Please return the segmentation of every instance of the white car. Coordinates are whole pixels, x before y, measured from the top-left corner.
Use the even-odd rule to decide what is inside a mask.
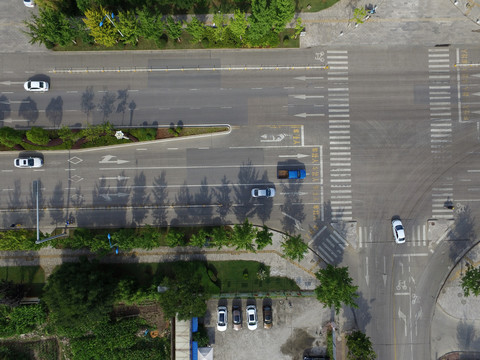
[[[49,90],[49,83],[45,81],[28,81],[24,83],[24,88],[26,91],[37,92],[45,92]]]
[[[273,188],[253,188],[251,192],[252,197],[256,198],[263,197],[274,197],[275,195],[275,189]]]
[[[402,222],[398,219],[394,219],[396,220],[392,220],[392,228],[395,241],[397,244],[401,244],[405,242],[405,231]]]
[[[217,330],[220,331],[226,331],[228,322],[228,318],[227,307],[223,306],[218,306],[217,313],[218,317],[217,318]]]
[[[34,4],[34,0],[23,0],[23,2],[26,7],[30,7],[30,8],[34,7],[35,3]]]
[[[16,158],[14,161],[14,166],[18,168],[38,168],[42,167],[44,163],[42,158],[36,157],[26,157],[22,158]]]
[[[247,326],[249,330],[253,330],[257,329],[257,322],[258,324],[256,306],[254,305],[248,305],[246,308],[247,322]]]

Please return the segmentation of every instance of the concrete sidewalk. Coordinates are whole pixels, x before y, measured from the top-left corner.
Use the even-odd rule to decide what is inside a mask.
[[[461,279],[467,268],[467,263],[476,267],[480,266],[480,242],[470,250],[462,259],[451,272],[440,293],[437,302],[431,326],[431,338],[432,358],[437,358],[453,351],[460,350],[466,352],[460,358],[471,359],[474,354],[466,354],[469,352],[474,352],[480,350],[480,299],[472,295],[465,297],[461,286]],[[450,354],[448,359],[454,359],[455,354]]]

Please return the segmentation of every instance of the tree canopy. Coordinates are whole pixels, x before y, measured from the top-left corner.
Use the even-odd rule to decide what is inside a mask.
[[[348,360],[373,360],[377,357],[372,345],[370,338],[360,331],[356,331],[346,337],[347,341],[348,352],[347,357]]]
[[[300,235],[294,236],[284,236],[284,240],[281,244],[284,251],[284,256],[290,259],[299,261],[304,258],[305,254],[308,250],[308,245],[304,243]]]
[[[329,307],[334,306],[336,313],[339,313],[342,303],[356,308],[359,306],[355,303],[355,299],[359,296],[357,295],[358,286],[352,285],[353,280],[349,275],[347,267],[336,267],[328,263],[327,268],[319,270],[316,274],[317,279],[322,283],[315,290],[316,295],[318,300]]]
[[[79,263],[65,263],[47,279],[48,281],[44,288],[42,299],[45,302],[51,313],[50,318],[56,326],[59,333],[72,334],[80,335],[93,329],[100,324],[108,320],[108,315],[112,308],[115,283],[110,273],[100,267],[97,261],[90,262],[87,258],[82,258]]]
[[[477,297],[480,293],[480,267],[476,268],[471,265],[467,265],[467,270],[463,276],[461,280],[461,285],[464,292],[464,296],[467,297],[471,294]]]

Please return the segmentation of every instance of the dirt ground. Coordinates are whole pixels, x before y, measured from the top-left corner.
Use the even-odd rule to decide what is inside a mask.
[[[151,326],[155,326],[155,328],[148,329],[151,331],[157,330],[161,336],[165,332],[170,330],[170,322],[165,320],[161,307],[156,303],[147,304],[139,306],[135,306],[119,305],[115,306],[114,311],[115,316],[121,318],[121,317],[138,316],[146,320]]]
[[[282,299],[265,300],[259,299],[233,299],[209,300],[208,305],[208,311],[205,321],[216,359],[230,359],[234,353],[237,360],[248,359],[284,359],[301,360],[307,353],[316,355],[325,354],[326,348],[326,334],[322,330],[323,326],[330,321],[333,315],[330,310],[325,308],[314,298],[293,298],[288,300]],[[245,310],[247,304],[256,303],[259,324],[256,330],[248,330],[245,318]],[[228,307],[228,329],[224,332],[219,332],[216,328],[216,310],[218,305],[224,305]],[[243,328],[238,331],[233,331],[232,320],[232,305],[234,303],[242,306]],[[273,328],[264,330],[262,323],[263,319],[262,307],[266,301],[270,302],[273,310]],[[288,305],[290,300],[292,306]]]

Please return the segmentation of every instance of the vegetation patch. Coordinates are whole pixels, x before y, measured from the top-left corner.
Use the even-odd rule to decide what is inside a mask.
[[[134,142],[145,141],[158,140],[175,137],[180,137],[228,131],[228,127],[183,127],[175,126],[168,128],[127,128],[117,129],[108,123],[92,126],[88,126],[83,129],[72,129],[67,126],[54,130],[47,130],[33,126],[30,130],[19,130],[7,127],[0,128],[0,151],[23,150],[55,150],[76,149],[125,144]],[[123,135],[120,139],[116,137],[117,131],[122,131]]]

